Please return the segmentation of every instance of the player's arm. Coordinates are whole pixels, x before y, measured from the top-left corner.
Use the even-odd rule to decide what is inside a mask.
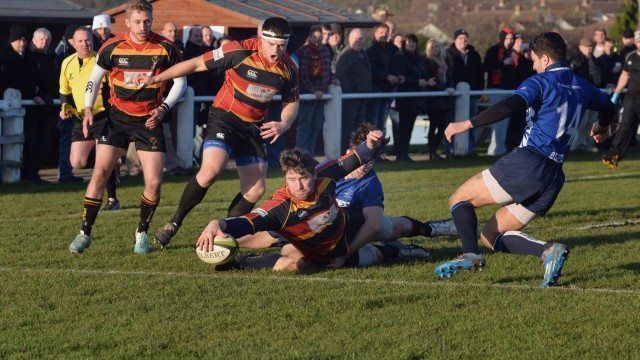
[[[154,76],[141,76],[138,80],[139,84],[145,84],[149,85],[179,78],[197,72],[207,71],[205,63],[202,56],[194,58],[177,63],[166,70]]]
[[[351,255],[358,251],[361,247],[373,240],[373,236],[380,230],[381,224],[384,214],[384,209],[379,206],[370,206],[362,209],[363,214],[365,221],[353,239],[349,243],[349,251],[348,255]]]
[[[102,83],[103,76],[108,72],[98,64],[95,64],[92,70],[92,72],[86,86],[85,99],[85,109],[83,123],[83,133],[86,138],[89,134],[89,126],[93,124],[93,115],[92,111]]]
[[[629,78],[629,72],[625,70],[624,69],[621,73],[612,97],[611,100],[614,104],[617,104],[618,100],[620,94],[624,89],[627,86]]]
[[[284,103],[284,105],[281,114],[281,121],[273,121],[264,123],[260,128],[261,131],[260,136],[264,139],[272,138],[270,145],[276,142],[280,136],[288,130],[296,119],[299,107],[299,102],[294,102]]]
[[[145,126],[150,129],[155,127],[159,125],[161,121],[164,117],[177,102],[186,89],[187,83],[185,76],[174,79],[173,84],[166,98],[163,102],[158,108],[151,110],[149,119],[145,122]]]
[[[599,118],[598,122],[594,123],[590,132],[590,136],[598,143],[601,143],[607,135],[609,125],[613,122],[615,117],[618,113],[613,101],[609,101],[608,96],[600,90],[594,87],[593,90],[595,94],[591,101],[588,105],[588,109],[599,111]]]
[[[380,146],[383,136],[382,131],[377,130],[369,132],[366,141],[358,145],[354,151],[337,159],[324,163],[316,168],[317,177],[325,177],[333,179],[337,181],[364,164],[374,159],[376,152],[375,150]]]
[[[445,131],[445,135],[448,141],[450,141],[454,135],[465,132],[472,128],[492,124],[518,113],[526,111],[528,107],[527,101],[521,96],[517,94],[514,94],[490,107],[472,118],[471,119],[459,122],[454,122],[448,125]]]
[[[59,90],[61,105],[61,110],[59,114],[60,118],[64,120],[68,119],[71,115],[65,109],[65,105],[70,106],[76,107],[72,95],[72,90],[67,77],[65,73],[65,65],[63,62],[62,70],[60,71],[59,82]]]

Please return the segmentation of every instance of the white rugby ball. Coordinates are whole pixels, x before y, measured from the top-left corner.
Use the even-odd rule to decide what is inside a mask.
[[[239,250],[239,245],[236,239],[227,233],[227,237],[223,238],[219,237],[215,237],[213,241],[213,247],[212,251],[206,251],[202,250],[198,247],[196,247],[196,253],[201,260],[209,264],[220,265],[224,264],[234,259]]]

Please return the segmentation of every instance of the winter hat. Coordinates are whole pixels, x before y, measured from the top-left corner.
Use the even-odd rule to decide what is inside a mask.
[[[25,28],[21,25],[11,25],[10,29],[9,42],[12,42],[18,40],[22,38],[27,38],[27,32]]]
[[[99,15],[95,15],[93,19],[92,30],[95,30],[101,28],[111,28],[111,23],[109,15],[101,14]]]

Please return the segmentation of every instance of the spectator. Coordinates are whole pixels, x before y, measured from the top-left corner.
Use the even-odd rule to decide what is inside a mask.
[[[385,39],[389,42],[393,42],[392,41],[396,35],[395,30],[396,30],[396,26],[395,23],[389,20],[385,20],[384,23],[385,24],[386,24],[389,30],[387,39]],[[398,47],[399,50],[402,47]]]
[[[529,77],[536,74],[535,70],[533,68],[533,62],[530,57],[530,53],[529,44],[525,42],[524,34],[516,34],[513,47],[513,51],[515,55],[515,64],[517,76],[517,83],[520,84]],[[512,115],[509,121],[506,137],[506,148],[508,152],[520,145],[526,126],[526,110]]]
[[[619,54],[613,51],[615,43],[612,39],[606,38],[604,42],[604,51],[602,55],[596,59],[597,62],[600,67],[602,74],[601,85],[607,89],[611,89],[615,88],[622,69],[622,59]]]
[[[331,68],[331,56],[328,48],[322,44],[323,36],[323,26],[317,25],[311,27],[307,41],[300,49],[298,53],[299,61],[299,76],[300,90],[302,94],[313,94],[316,100],[301,101],[298,113],[297,122],[296,146],[307,150],[310,154],[315,155],[315,147],[318,134],[321,133],[324,122],[324,108],[325,102],[322,98],[324,94],[328,91],[328,87],[332,79]]]
[[[94,51],[98,51],[105,42],[110,38],[115,37],[111,32],[111,23],[109,15],[102,14],[94,16],[92,25],[93,37],[93,41]]]
[[[326,23],[321,23],[323,24],[320,24],[322,30],[321,43],[323,45],[328,45],[328,41],[332,31],[330,24]]]
[[[212,29],[208,26],[202,26],[201,28],[203,45],[206,49],[207,50],[212,50],[216,47],[215,45],[217,41],[216,37],[213,34],[213,33]]]
[[[75,31],[79,26],[78,24],[69,24],[65,29],[64,35],[60,41],[57,45],[54,51],[60,63],[67,57],[75,52],[72,42]]]
[[[190,28],[187,42],[184,48],[184,59],[190,59],[202,55],[205,51],[203,40],[202,30],[200,26],[194,26]]]
[[[173,43],[179,49],[181,53],[184,51],[184,46],[179,38],[179,33],[178,26],[172,22],[168,22],[163,25],[163,29],[161,32],[162,35]]]
[[[472,90],[484,90],[484,79],[483,66],[481,58],[475,47],[469,44],[469,33],[464,29],[459,29],[454,31],[453,37],[454,41],[447,49],[445,53],[446,61],[450,76],[453,81],[454,87],[461,82],[467,82]],[[477,108],[478,96],[471,96],[470,101],[469,117],[473,117],[477,112]],[[469,140],[469,147],[472,151],[475,143],[471,132],[470,133]],[[450,155],[451,149],[448,149],[447,154]]]
[[[493,89],[515,90],[519,84],[516,71],[516,55],[513,51],[514,35],[513,30],[509,28],[504,28],[499,34],[499,42],[487,50],[484,60],[484,69],[487,74],[487,89]],[[502,120],[491,125],[491,142],[487,151],[487,155],[497,156],[501,156],[507,153],[506,142],[506,135],[509,121],[509,117]],[[489,95],[491,104],[496,104],[510,95]],[[477,134],[482,129],[480,128],[474,133]]]
[[[350,31],[348,38],[348,45],[339,55],[336,66],[336,77],[340,82],[343,93],[366,93],[372,91],[372,74],[369,59],[363,48],[362,29],[356,28]],[[349,146],[349,136],[359,124],[365,120],[366,103],[366,99],[348,99],[343,101],[342,108],[341,147],[341,152],[346,151]]]
[[[594,30],[593,39],[594,44],[593,55],[596,59],[603,55],[604,53],[605,42],[607,34],[605,29],[603,28],[598,28]]]
[[[594,42],[588,38],[581,38],[579,45],[579,52],[570,60],[570,67],[575,74],[587,80],[597,87],[602,87],[602,72],[598,63],[593,55]],[[591,110],[586,110],[580,123],[575,140],[571,146],[571,150],[591,151],[593,143],[590,133],[592,126],[598,119],[598,113]]]
[[[632,53],[636,51],[636,47],[634,43],[634,32],[630,29],[626,29],[622,32],[621,43],[622,47],[619,52],[621,59],[624,60],[628,54]]]
[[[404,39],[403,35],[399,34],[398,34],[394,36],[392,41],[393,45],[395,45],[400,51],[402,48]]]
[[[452,108],[452,99],[447,97],[430,97],[426,99],[426,109],[429,119],[428,146],[430,160],[440,160],[443,158],[437,154],[438,147],[442,141],[444,135],[444,131],[449,123],[451,117],[450,113]],[[425,65],[427,84],[427,90],[440,91],[447,89],[451,93],[453,93],[453,81],[450,76],[445,56],[445,52],[440,43],[434,39],[430,39],[427,43],[425,49]]]
[[[339,53],[344,49],[343,36],[341,26],[335,23],[330,24],[332,30],[328,41],[328,46],[331,52],[332,59],[331,68],[332,73],[335,74],[335,70],[338,57]]]
[[[45,102],[36,94],[37,86],[35,75],[35,65],[31,57],[26,48],[27,44],[27,33],[25,28],[21,25],[11,25],[9,33],[9,43],[4,47],[0,53],[0,71],[3,75],[2,93],[8,88],[13,88],[20,91],[23,99],[32,99],[41,105]]]
[[[425,88],[428,84],[435,85],[435,81],[427,82],[425,78],[425,70],[423,64],[423,60],[417,50],[417,37],[413,34],[408,34],[403,37],[402,49],[394,56],[390,73],[401,79],[405,80],[399,84],[397,90],[401,92],[412,92],[419,91]],[[413,161],[408,154],[410,141],[412,132],[417,115],[423,110],[423,98],[399,98],[395,100],[398,113],[398,123],[393,122],[393,127],[394,148],[397,161]]]
[[[366,51],[371,66],[372,78],[372,91],[375,92],[383,93],[392,91],[394,85],[398,83],[399,79],[390,73],[391,61],[399,49],[388,42],[389,34],[390,30],[388,25],[384,23],[379,23],[374,29],[374,40],[370,46]],[[385,130],[385,123],[390,102],[389,98],[369,99],[367,106],[367,120],[371,121],[376,128]]]

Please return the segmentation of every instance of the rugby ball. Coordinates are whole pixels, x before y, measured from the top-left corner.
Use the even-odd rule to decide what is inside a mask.
[[[233,260],[239,251],[239,245],[236,239],[230,235],[224,238],[220,237],[215,237],[213,241],[213,247],[212,251],[207,251],[201,250],[198,246],[196,249],[197,256],[206,263],[216,265],[221,265],[229,262]]]

